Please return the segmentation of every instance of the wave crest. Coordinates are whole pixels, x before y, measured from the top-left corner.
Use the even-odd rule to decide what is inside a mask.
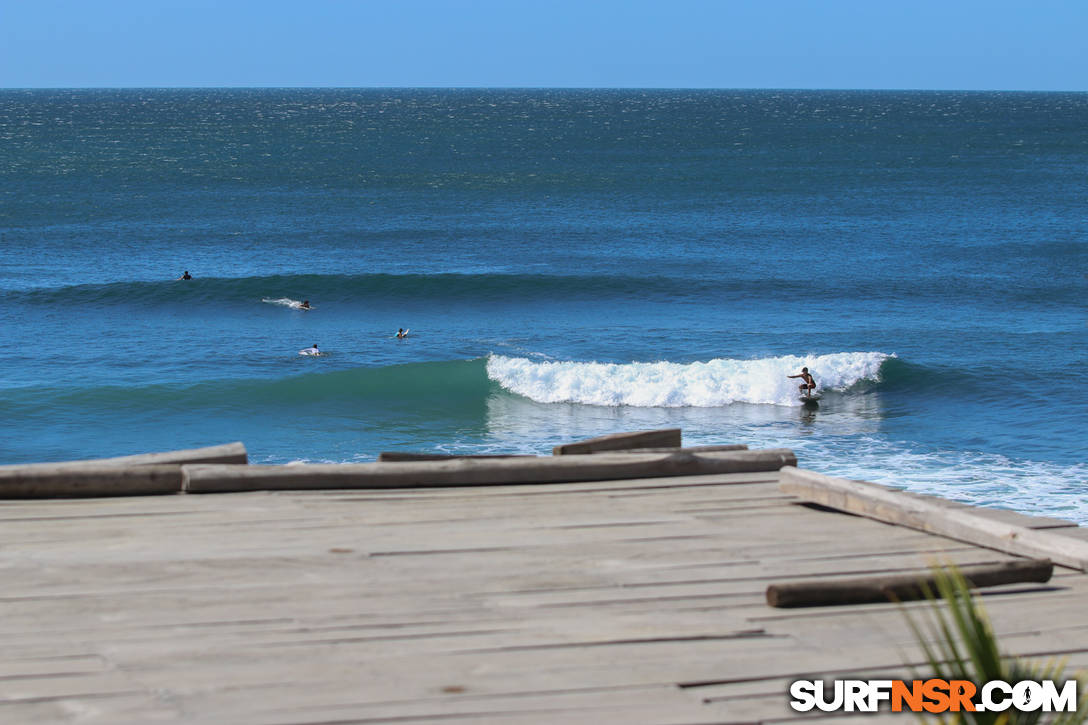
[[[521,358],[492,355],[487,360],[488,377],[507,390],[540,403],[573,403],[606,406],[661,407],[716,407],[739,403],[799,406],[798,382],[785,377],[807,366],[815,378],[819,390],[842,391],[863,382],[879,382],[882,364],[894,355],[878,352],[850,352],[815,356],[785,356],[750,360],[716,359],[705,362],[680,363],[664,362],[615,364],[590,362],[540,362]]]

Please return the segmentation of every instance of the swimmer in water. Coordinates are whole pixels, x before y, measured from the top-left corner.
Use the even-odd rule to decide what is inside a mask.
[[[178,280],[191,280],[192,278],[188,270],[185,270],[182,276],[176,279]]]

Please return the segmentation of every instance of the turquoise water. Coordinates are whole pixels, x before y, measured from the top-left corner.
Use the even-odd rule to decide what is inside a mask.
[[[244,440],[256,462],[373,460],[381,450],[546,453],[557,442],[625,430],[680,425],[689,444],[732,442],[793,448],[806,468],[1088,522],[1088,388],[1078,380],[1088,352],[1085,300],[1088,276],[1088,94],[888,92],[440,90],[0,90],[0,330],[0,461],[7,463],[116,455]],[[791,373],[809,366],[825,394],[817,411],[800,407]],[[317,342],[325,356],[296,354]]]

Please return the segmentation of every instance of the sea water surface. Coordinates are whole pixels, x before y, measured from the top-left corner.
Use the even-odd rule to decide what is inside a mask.
[[[55,461],[244,441],[256,462],[373,460],[381,450],[544,453],[559,442],[620,431],[680,426],[687,444],[733,443],[794,449],[805,468],[1087,523],[1088,345],[1088,93],[545,90],[285,90],[8,90],[0,97],[0,463]],[[809,366],[824,395],[817,410],[801,407],[792,375]],[[297,355],[316,342],[324,356]]]

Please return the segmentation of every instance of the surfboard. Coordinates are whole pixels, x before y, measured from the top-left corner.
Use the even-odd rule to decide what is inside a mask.
[[[803,395],[799,397],[805,407],[818,407],[818,402],[822,396],[817,394],[815,395]]]
[[[321,356],[324,354],[317,349],[311,348],[307,348],[298,351],[298,355],[309,356]]]

